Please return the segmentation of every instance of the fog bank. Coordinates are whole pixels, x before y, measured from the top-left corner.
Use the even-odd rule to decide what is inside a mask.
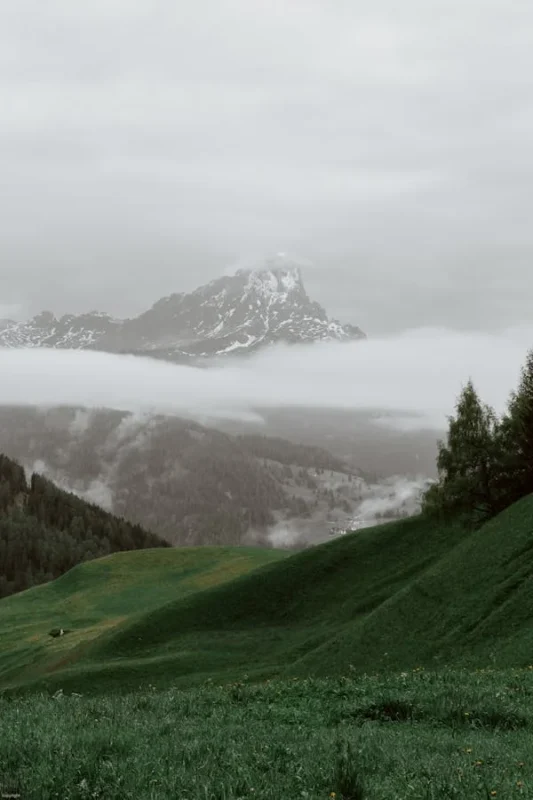
[[[374,409],[420,416],[408,420],[409,427],[442,427],[463,385],[471,377],[482,397],[499,411],[504,409],[509,393],[515,387],[528,349],[533,343],[533,328],[520,327],[508,330],[498,335],[464,333],[450,330],[422,329],[407,332],[400,336],[346,344],[322,343],[311,346],[281,346],[269,349],[249,358],[215,363],[207,370],[139,357],[84,351],[66,351],[47,349],[0,349],[0,405],[104,407],[134,412],[176,414],[202,419],[257,419],[256,408],[301,406],[309,408]]]

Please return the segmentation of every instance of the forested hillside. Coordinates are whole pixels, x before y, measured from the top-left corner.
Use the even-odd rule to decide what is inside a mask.
[[[237,441],[246,452],[258,458],[267,459],[287,465],[297,465],[301,467],[323,470],[346,471],[347,467],[346,462],[322,447],[300,444],[282,438],[255,434],[241,434],[236,437]]]
[[[23,466],[0,454],[0,598],[58,577],[81,562],[120,551],[169,546],[167,542],[137,525],[133,525],[58,488],[45,478],[34,474],[28,484]]]
[[[0,411],[0,450],[24,465],[30,471],[45,475],[56,485],[162,536],[174,545],[217,545],[268,544],[268,530],[283,521],[306,532],[312,527],[309,542],[328,535],[328,529],[334,525],[346,527],[361,500],[363,489],[352,467],[323,448],[298,444],[287,440],[257,435],[234,436],[189,420],[159,415],[143,416],[103,409],[52,408],[48,409],[2,407]]]

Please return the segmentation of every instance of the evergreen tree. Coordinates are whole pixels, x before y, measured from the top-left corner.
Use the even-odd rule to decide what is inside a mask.
[[[493,514],[495,509],[495,476],[497,460],[497,419],[492,409],[481,402],[470,380],[457,400],[455,416],[449,417],[449,428],[446,442],[439,442],[437,464],[439,479],[424,495],[423,510],[427,513],[460,516],[474,523],[480,522]]]
[[[506,414],[499,425],[498,434],[500,457],[498,467],[498,476],[497,483],[499,508],[504,508],[533,491],[533,350],[531,350],[522,369],[520,382],[517,391],[511,394]]]

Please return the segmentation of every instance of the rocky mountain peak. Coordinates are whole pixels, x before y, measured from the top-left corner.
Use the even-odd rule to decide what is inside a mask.
[[[247,277],[249,286],[257,289],[263,287],[267,293],[289,293],[295,291],[305,294],[301,268],[300,264],[288,258],[282,252],[267,259],[264,264],[253,269],[241,269],[237,271],[236,275]]]
[[[310,300],[304,286],[301,265],[281,252],[253,268],[237,270],[235,274],[218,278],[189,293],[173,294],[158,301],[147,311],[134,319],[118,321],[98,311],[76,316],[66,315],[58,321],[51,312],[45,312],[27,323],[0,323],[0,346],[41,346],[67,348],[86,348],[146,355],[181,362],[229,355],[233,353],[250,353],[277,342],[304,343],[327,340],[348,341],[365,337],[359,328],[330,320],[324,308],[318,303]]]

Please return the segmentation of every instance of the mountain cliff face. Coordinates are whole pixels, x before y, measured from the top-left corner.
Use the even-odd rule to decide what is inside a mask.
[[[323,307],[310,299],[305,289],[299,267],[279,256],[270,260],[260,270],[239,270],[234,276],[224,276],[187,294],[174,294],[160,300],[150,309],[136,318],[120,321],[98,312],[77,316],[68,315],[58,320],[47,311],[27,323],[0,321],[0,347],[35,347],[86,348],[151,356],[180,362],[209,357],[251,352],[279,342],[294,343],[309,343],[326,340],[348,341],[366,337],[359,328],[329,319]]]

